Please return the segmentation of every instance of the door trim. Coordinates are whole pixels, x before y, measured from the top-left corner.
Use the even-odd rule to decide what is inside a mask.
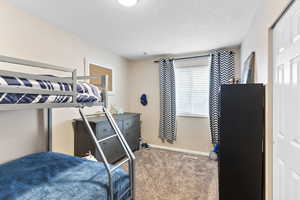
[[[272,30],[273,30],[275,26],[276,26],[283,16],[284,16],[297,0],[290,0],[290,2],[288,4],[278,17],[275,21],[270,28]]]

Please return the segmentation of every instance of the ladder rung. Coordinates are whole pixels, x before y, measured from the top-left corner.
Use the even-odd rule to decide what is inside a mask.
[[[114,199],[114,195],[113,172],[127,162],[128,162],[128,166],[129,182],[130,188],[126,189],[125,193],[120,194],[123,198],[126,193],[130,196],[127,200],[134,200],[135,196],[134,177],[134,169],[135,157],[128,144],[125,138],[122,134],[115,120],[112,116],[107,110],[105,106],[104,105],[103,110],[107,119],[112,127],[114,132],[114,134],[102,139],[98,138],[97,138],[91,126],[86,117],[83,113],[82,108],[79,108],[79,111],[82,118],[95,145],[100,154],[101,157],[104,163],[105,168],[106,168],[109,180],[109,199]],[[125,152],[127,157],[125,159],[115,166],[111,166],[107,160],[107,159],[103,150],[100,143],[109,139],[113,138],[117,137],[122,147]],[[127,192],[130,191],[130,193]]]
[[[130,187],[126,189],[127,190],[123,192],[119,197],[119,199],[122,199],[124,196],[125,195],[131,190],[131,187]],[[131,197],[131,194],[130,195]],[[130,198],[129,197],[129,199],[130,199]]]
[[[129,158],[127,158],[121,162],[112,168],[111,167],[111,172],[112,172],[124,164],[129,161]]]
[[[100,143],[112,138],[117,136],[117,134],[115,134],[110,136],[109,136],[100,140],[98,140],[98,143]]]

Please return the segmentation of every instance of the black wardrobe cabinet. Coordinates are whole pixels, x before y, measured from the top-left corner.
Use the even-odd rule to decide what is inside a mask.
[[[263,84],[235,84],[233,85],[221,85],[221,103],[220,136],[219,169],[219,200],[264,200],[264,159],[265,109],[265,88]]]

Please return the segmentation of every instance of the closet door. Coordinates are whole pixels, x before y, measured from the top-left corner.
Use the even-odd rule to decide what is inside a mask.
[[[273,200],[296,200],[300,199],[300,113],[300,69],[299,71],[300,63],[300,1],[296,0],[287,12],[280,20],[273,31],[273,88]]]

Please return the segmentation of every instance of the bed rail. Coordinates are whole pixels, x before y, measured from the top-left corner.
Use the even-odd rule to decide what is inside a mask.
[[[77,70],[75,69],[69,68],[28,60],[10,57],[0,55],[0,62],[13,64],[48,70],[52,70],[66,73],[70,73],[71,77],[54,77],[46,75],[38,75],[34,74],[11,71],[5,70],[0,70],[0,75],[5,76],[17,77],[26,79],[33,80],[49,81],[57,83],[65,83],[72,84],[72,88],[71,91],[60,91],[31,88],[19,86],[20,87],[0,86],[0,93],[13,93],[20,94],[20,93],[29,94],[57,95],[72,96],[72,103],[60,103],[26,104],[0,104],[0,110],[9,110],[32,109],[57,108],[66,107],[78,107],[100,105],[107,105],[106,90],[106,84],[107,76],[98,76],[100,77],[92,76],[77,76]],[[82,80],[90,80],[92,79],[100,79],[101,81],[102,98],[102,102],[81,104],[77,102],[77,81]]]
[[[52,65],[44,63],[28,60],[16,58],[0,55],[0,62],[4,62],[14,64],[22,65],[27,66],[40,68],[54,70],[66,72],[73,72],[74,70],[75,69],[62,67],[60,66]]]

